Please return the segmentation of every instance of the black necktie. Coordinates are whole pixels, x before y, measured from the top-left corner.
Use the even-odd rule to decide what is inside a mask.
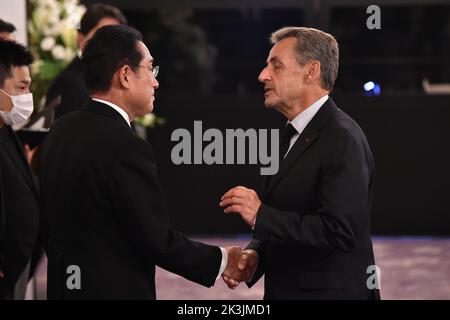
[[[281,135],[279,143],[280,143],[279,148],[279,159],[280,157],[279,163],[281,164],[282,161],[284,157],[289,148],[290,142],[291,139],[294,134],[298,132],[296,130],[289,122],[281,132]],[[274,176],[270,175],[265,177],[265,179],[263,183],[263,190],[268,190],[266,189],[269,185],[271,180]]]
[[[283,159],[285,155],[289,148],[290,142],[291,139],[294,134],[297,133],[296,129],[293,127],[291,123],[288,123],[281,133],[280,144],[279,157],[280,155],[280,164]]]

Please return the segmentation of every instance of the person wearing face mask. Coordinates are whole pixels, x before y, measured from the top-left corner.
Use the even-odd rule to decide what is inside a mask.
[[[0,299],[24,299],[28,280],[30,275],[30,261],[35,247],[39,229],[39,215],[38,194],[34,185],[26,154],[19,139],[11,126],[21,124],[26,121],[33,111],[33,98],[29,90],[31,81],[30,74],[28,66],[32,63],[32,55],[25,47],[15,42],[6,40],[0,40]]]
[[[0,93],[2,93],[6,96],[11,100],[10,108],[6,108],[10,111],[0,111],[0,116],[5,124],[10,125],[17,125],[22,123],[28,120],[34,109],[33,104],[33,97],[31,93],[26,93],[18,95],[10,95],[6,92],[0,88]],[[4,104],[7,106],[9,104]]]

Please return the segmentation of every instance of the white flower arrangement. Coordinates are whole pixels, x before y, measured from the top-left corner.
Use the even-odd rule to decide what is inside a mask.
[[[55,45],[55,39],[52,37],[45,37],[41,42],[40,46],[43,51],[48,51],[52,50]]]
[[[39,105],[44,102],[42,98],[46,93],[51,82],[68,64],[75,57],[77,50],[77,31],[82,16],[86,10],[84,6],[79,4],[79,0],[28,0],[29,7],[28,26],[30,48],[35,58],[35,61],[31,68],[33,80],[33,92]]]
[[[154,127],[157,125],[162,125],[165,123],[165,119],[163,118],[158,117],[153,113],[149,113],[141,117],[140,117],[136,119],[135,120],[136,123],[144,127]]]
[[[149,113],[141,117],[135,119],[134,123],[136,132],[139,136],[145,140],[147,139],[147,128],[155,128],[153,127],[164,125],[167,119],[159,117],[152,113]]]
[[[80,20],[86,10],[84,6],[79,4],[79,0],[28,0],[29,8],[29,14],[28,27],[30,48],[35,58],[31,71],[33,80],[32,85],[32,91],[38,107],[42,106],[45,102],[43,98],[47,92],[50,85],[54,79],[70,62],[75,57],[77,50],[77,29],[79,29]],[[157,117],[151,113],[143,117],[136,119],[137,129],[140,125],[142,136],[145,137],[145,128],[164,124],[165,119]]]

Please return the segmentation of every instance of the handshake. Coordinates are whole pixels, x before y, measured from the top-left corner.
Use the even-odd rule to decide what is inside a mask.
[[[229,288],[234,289],[243,281],[247,282],[252,278],[257,266],[258,260],[258,256],[256,251],[252,249],[248,249],[241,251],[241,248],[237,246],[227,247],[226,249],[228,253],[228,262],[226,268],[222,274],[222,278]]]

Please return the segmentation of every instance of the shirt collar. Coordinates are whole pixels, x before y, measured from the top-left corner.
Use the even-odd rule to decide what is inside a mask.
[[[326,95],[316,101],[304,110],[301,112],[291,121],[290,122],[292,125],[296,130],[298,134],[301,134],[307,125],[319,110],[326,101],[327,101],[329,97],[330,96]]]
[[[120,107],[108,101],[101,99],[96,98],[92,98],[93,101],[96,101],[105,104],[109,106],[118,112],[126,121],[131,128],[129,117],[127,113]]]

